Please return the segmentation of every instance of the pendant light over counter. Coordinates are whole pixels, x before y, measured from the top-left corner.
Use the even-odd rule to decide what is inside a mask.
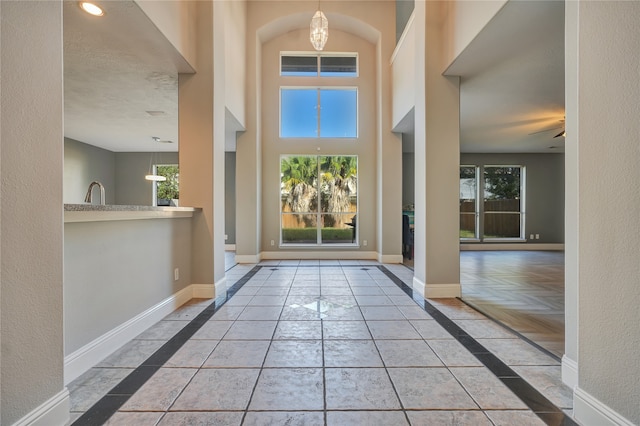
[[[310,25],[310,41],[314,48],[318,51],[322,51],[328,39],[328,21],[325,15],[320,9],[320,5],[318,2],[318,9],[312,18]]]
[[[166,177],[156,174],[154,168],[155,146],[151,153],[150,159],[150,163],[148,173],[145,177],[146,180],[159,182],[166,181]],[[152,137],[153,142],[161,142],[159,137]]]

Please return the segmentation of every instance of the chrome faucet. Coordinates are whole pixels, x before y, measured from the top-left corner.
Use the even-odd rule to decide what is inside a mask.
[[[89,186],[88,190],[85,197],[85,202],[88,203],[92,203],[92,191],[94,186],[99,186],[100,190],[100,205],[105,205],[105,190],[104,185],[97,181],[93,181]]]

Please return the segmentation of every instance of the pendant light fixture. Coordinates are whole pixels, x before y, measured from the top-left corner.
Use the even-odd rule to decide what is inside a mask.
[[[155,152],[155,146],[152,152],[151,152],[149,169],[148,173],[145,177],[146,180],[159,182],[163,181],[167,181],[165,176],[161,176],[154,173],[153,167]],[[154,136],[152,138],[154,142],[160,142],[160,138]]]
[[[310,25],[310,40],[314,48],[318,51],[322,51],[327,41],[328,37],[328,21],[325,15],[320,9],[320,4],[318,1],[318,9],[312,18]]]

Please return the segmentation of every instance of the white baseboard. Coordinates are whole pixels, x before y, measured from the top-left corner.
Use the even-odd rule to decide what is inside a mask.
[[[465,244],[460,244],[460,251],[480,251],[503,250],[507,251],[510,250],[537,251],[535,250],[544,251],[564,251],[564,244],[562,243],[507,243],[469,243]]]
[[[379,256],[378,254],[378,262],[385,264],[402,264],[404,259],[402,255],[384,255],[380,254]]]
[[[424,299],[425,297],[425,286],[424,282],[423,282],[414,276],[413,279],[413,283],[412,287],[414,291],[417,291]]]
[[[572,389],[578,386],[578,363],[570,358],[565,354],[562,358],[561,375],[563,383]]]
[[[12,425],[15,426],[40,426],[63,425],[67,424],[69,420],[70,398],[68,388],[64,389]]]
[[[214,285],[210,284],[192,284],[192,298],[200,298],[209,299],[214,298],[215,294],[215,290]]]
[[[449,298],[461,297],[461,286],[459,283],[447,284],[425,284],[414,276],[413,281],[413,289],[419,293],[424,299]]]
[[[374,251],[341,251],[336,248],[335,250],[327,251],[266,251],[261,253],[261,258],[267,260],[313,260],[317,259],[324,260],[334,260],[338,259],[349,260],[378,260],[378,254]]]
[[[213,285],[206,285],[192,284],[108,332],[65,357],[64,362],[64,380],[65,386],[97,364],[128,342],[194,297],[203,298],[213,298]]]
[[[588,426],[592,425],[597,426],[633,426],[633,423],[626,419],[606,405],[577,386],[574,389],[574,393],[573,416],[581,425]]]
[[[222,295],[226,295],[227,290],[227,288],[228,290],[226,277],[224,277],[214,284],[214,295],[211,297],[216,297],[216,298]]]
[[[256,255],[240,255],[236,254],[235,259],[236,263],[241,264],[256,264],[260,262],[261,260],[261,256],[260,254]]]
[[[235,251],[236,249],[236,245],[234,244],[225,244],[225,251]]]

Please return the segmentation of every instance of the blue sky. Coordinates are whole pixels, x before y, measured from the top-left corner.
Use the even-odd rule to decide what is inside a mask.
[[[339,138],[344,137],[353,138],[357,137],[357,89],[353,88],[339,89],[297,88],[293,89],[281,89],[281,138],[293,137],[312,138],[318,137],[318,117],[320,122],[320,137],[326,137]],[[319,118],[317,110],[318,102],[321,106]]]

